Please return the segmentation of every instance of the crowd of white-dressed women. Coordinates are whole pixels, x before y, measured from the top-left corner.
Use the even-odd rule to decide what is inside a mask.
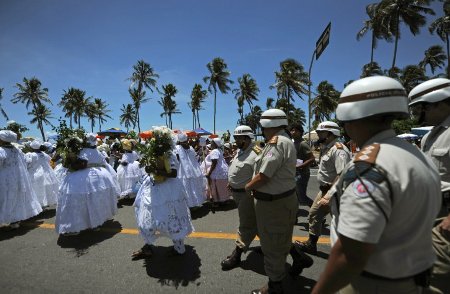
[[[0,224],[15,229],[20,226],[20,222],[32,218],[46,209],[56,207],[55,229],[62,237],[76,235],[87,229],[96,230],[117,213],[119,200],[125,198],[134,198],[135,215],[139,232],[146,244],[142,249],[133,253],[133,257],[141,257],[151,255],[151,246],[159,236],[165,236],[173,240],[175,253],[181,254],[185,252],[183,239],[194,230],[191,219],[190,210],[200,207],[206,202],[213,208],[225,204],[230,198],[227,186],[228,161],[231,157],[230,144],[224,145],[222,139],[190,138],[184,133],[171,133],[173,143],[168,158],[170,169],[164,176],[164,181],[156,183],[155,179],[140,162],[141,155],[137,149],[138,144],[146,144],[133,139],[119,139],[103,141],[92,133],[86,135],[83,141],[83,147],[76,156],[85,164],[81,167],[74,169],[64,167],[60,155],[56,151],[55,144],[36,140],[26,143],[17,140],[17,134],[9,130],[0,130],[0,189],[3,195],[0,201]]]

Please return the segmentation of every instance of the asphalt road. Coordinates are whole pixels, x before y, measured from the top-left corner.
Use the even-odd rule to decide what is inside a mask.
[[[147,260],[132,261],[130,255],[144,244],[137,234],[132,202],[120,202],[119,212],[114,219],[104,224],[100,231],[85,231],[78,236],[66,237],[59,237],[53,229],[55,210],[49,209],[25,223],[18,230],[10,231],[0,228],[0,293],[249,293],[253,289],[260,287],[267,281],[264,271],[262,255],[252,250],[245,254],[240,267],[226,272],[221,270],[220,261],[233,251],[235,234],[238,223],[237,212],[233,203],[213,213],[205,207],[192,213],[196,233],[186,239],[187,253],[183,256],[170,256],[171,241],[162,237],[157,241],[154,256]],[[294,280],[288,277],[284,282],[287,293],[309,293],[324,267],[330,248],[328,244],[329,231],[327,225],[320,243],[318,256],[313,256],[314,264],[311,268],[305,269],[300,278]],[[299,208],[299,222],[294,231],[294,239],[304,239],[308,236],[305,230],[308,206]],[[318,188],[313,170],[307,195],[316,195]],[[288,256],[287,270],[292,261]],[[259,246],[259,241],[254,241],[253,247]]]

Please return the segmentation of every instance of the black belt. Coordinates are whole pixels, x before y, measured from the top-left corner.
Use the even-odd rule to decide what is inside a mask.
[[[237,189],[230,186],[230,190],[233,192],[245,192],[247,191],[243,188]]]
[[[361,272],[360,276],[363,276],[367,278],[386,281],[397,282],[413,279],[416,285],[427,288],[430,284],[430,280],[431,276],[432,268],[429,268],[413,276],[406,277],[400,278],[389,278],[370,273],[370,272],[365,271]]]
[[[280,194],[274,194],[276,195],[261,192],[257,191],[253,191],[253,195],[257,200],[266,201],[272,201],[281,199],[289,196],[293,194],[296,190],[296,188],[294,188],[292,189],[287,191]]]

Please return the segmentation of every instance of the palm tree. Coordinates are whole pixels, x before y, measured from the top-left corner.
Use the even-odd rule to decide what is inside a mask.
[[[58,104],[59,107],[62,107],[63,112],[65,113],[65,117],[69,118],[70,120],[70,128],[72,128],[73,113],[75,106],[75,98],[77,94],[78,93],[76,92],[81,90],[71,87],[66,91],[67,90],[65,90],[60,102]]]
[[[23,84],[17,83],[16,87],[19,91],[14,94],[14,98],[10,100],[15,104],[19,102],[25,103],[27,110],[31,103],[34,109],[39,105],[47,102],[51,104],[51,100],[48,97],[48,88],[41,88],[41,82],[36,78],[34,77],[30,79],[23,78]]]
[[[244,101],[243,97],[239,97],[235,99],[237,99],[238,112],[240,116],[240,123],[241,125],[244,120]],[[251,108],[250,111],[251,113]]]
[[[428,80],[428,78],[425,74],[425,73],[424,69],[416,65],[407,65],[401,72],[398,79],[400,82],[404,87],[407,93],[409,93],[414,87],[427,80]]]
[[[233,84],[233,81],[229,79],[230,73],[227,68],[227,65],[222,58],[218,57],[207,64],[207,68],[210,74],[211,75],[203,77],[203,81],[208,84],[208,89],[210,93],[214,92],[214,113],[213,132],[216,133],[216,104],[217,88],[222,94],[226,94],[230,89],[229,84]]]
[[[101,127],[102,123],[106,122],[108,120],[105,118],[110,118],[112,117],[107,114],[111,111],[108,108],[107,110],[108,105],[105,101],[99,98],[95,98],[94,101],[94,105],[96,106],[97,112],[97,116],[99,127],[99,131],[101,131]]]
[[[363,28],[361,28],[356,37],[358,41],[369,31],[371,31],[371,56],[369,64],[374,62],[374,51],[377,46],[377,40],[382,39],[391,40],[392,36],[387,32],[385,30],[383,26],[378,22],[376,20],[378,5],[378,3],[373,3],[366,6],[366,12],[369,17],[369,19],[364,22]]]
[[[251,76],[250,74],[244,74],[243,76],[238,78],[238,80],[239,88],[235,89],[232,91],[235,95],[236,100],[241,100],[246,101],[249,106],[250,110],[250,112],[253,107],[253,101],[258,101],[258,100],[257,96],[260,90],[259,89],[256,82]]]
[[[47,119],[52,118],[51,115],[51,110],[47,108],[44,104],[38,104],[37,106],[33,108],[31,112],[28,112],[28,115],[33,115],[33,117],[30,123],[33,124],[37,123],[37,127],[40,131],[44,142],[46,141],[45,134],[43,129],[43,125],[46,124],[52,125],[50,121]]]
[[[450,49],[449,38],[448,38],[450,30],[450,1],[446,0],[444,3],[444,11],[445,15],[444,16],[437,19],[430,25],[429,29],[430,33],[434,33],[436,31],[437,35],[441,38],[442,41],[446,43],[447,59],[447,77],[450,77],[449,64],[450,66]]]
[[[317,91],[318,95],[312,99],[311,104],[312,112],[315,118],[315,121],[318,122],[325,120],[330,120],[331,114],[335,112],[336,107],[337,107],[340,94],[340,91],[335,90],[334,86],[327,81],[323,81],[317,86]]]
[[[1,102],[0,105],[0,111],[3,116],[4,116],[7,121],[9,120],[9,118],[6,113],[2,106],[1,107]],[[2,88],[0,88],[0,102],[3,98],[3,95],[2,94],[4,89]]]
[[[437,67],[438,68],[443,68],[445,64],[446,55],[445,54],[442,47],[439,45],[434,45],[429,48],[425,51],[425,55],[422,61],[419,62],[419,67],[421,67],[424,71],[426,70],[426,66],[429,65],[432,73],[433,75]]]
[[[164,85],[162,86],[163,92],[163,96],[160,101],[157,102],[163,107],[164,111],[161,115],[162,118],[162,116],[166,116],[166,126],[168,126],[171,130],[173,125],[172,122],[172,114],[177,114],[181,113],[177,108],[177,103],[173,99],[173,98],[177,93],[178,91],[174,85],[169,83],[170,84]]]
[[[297,61],[293,59],[286,59],[280,63],[280,72],[275,72],[276,80],[274,85],[270,86],[270,89],[276,89],[277,93],[278,99],[282,98],[286,98],[288,104],[287,109],[290,109],[289,104],[293,103],[294,93],[302,100],[302,95],[309,93],[305,87],[309,84],[308,74],[304,70],[303,66]]]
[[[299,123],[303,126],[305,125],[306,121],[306,116],[305,111],[304,111],[300,108],[296,108],[291,114],[289,117],[288,121],[289,125],[291,125],[295,123]]]
[[[91,126],[91,131],[93,134],[94,130],[95,122],[98,115],[98,110],[95,103],[89,103],[88,105],[87,103],[85,110],[85,114],[89,121]]]
[[[194,129],[198,126],[200,128],[199,111],[203,109],[201,105],[203,104],[206,99],[207,95],[207,90],[202,90],[202,85],[198,84],[195,84],[192,90],[191,95],[191,100],[188,104],[191,108],[193,112],[193,127]]]
[[[270,109],[273,108],[273,104],[275,100],[276,99],[272,98],[268,97],[266,100],[266,109]]]
[[[143,60],[139,60],[133,67],[134,71],[129,79],[132,83],[129,90],[133,100],[136,113],[136,120],[138,128],[140,134],[140,113],[139,115],[140,107],[144,101],[148,101],[148,99],[145,99],[145,93],[144,89],[146,88],[153,92],[153,88],[157,89],[156,88],[156,80],[159,76],[150,65]],[[135,100],[136,97],[140,97],[140,98]],[[133,90],[133,96],[131,94]]]
[[[263,111],[262,110],[260,106],[256,105],[252,108],[251,112],[246,115],[244,119],[244,124],[248,126],[254,130],[256,134],[257,133],[260,133],[259,128],[259,123],[260,117]]]
[[[135,127],[135,110],[132,104],[126,104],[128,105],[123,104],[121,109],[120,122],[121,125],[124,125],[127,130],[127,134],[130,126]]]
[[[363,67],[362,72],[360,78],[368,77],[373,76],[379,75],[383,75],[383,72],[381,68],[377,62],[370,62],[372,63],[365,64]]]
[[[430,7],[426,7],[430,5],[430,0],[381,0],[377,9],[377,15],[375,18],[376,24],[385,28],[386,32],[390,33],[395,37],[394,54],[391,69],[395,68],[396,64],[396,58],[398,46],[398,41],[400,37],[400,25],[402,21],[408,26],[412,34],[415,35],[419,33],[421,28],[426,24],[426,18],[423,14],[435,15],[434,11]]]
[[[81,117],[85,115],[86,114],[86,110],[88,106],[90,103],[90,97],[86,98],[85,99],[86,92],[79,89],[76,89],[74,94],[75,94],[73,98],[73,108],[74,122],[78,124],[78,127],[80,130],[81,126]]]

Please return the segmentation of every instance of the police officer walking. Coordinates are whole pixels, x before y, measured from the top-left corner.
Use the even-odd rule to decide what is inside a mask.
[[[334,293],[342,289],[339,293],[420,293],[425,285],[434,260],[431,236],[430,232],[441,204],[439,175],[432,161],[413,145],[397,137],[391,126],[394,119],[403,118],[409,116],[406,92],[400,82],[387,77],[378,76],[357,80],[346,87],[341,95],[336,113],[337,117],[344,125],[346,133],[361,149],[350,164],[346,166],[335,186],[336,193],[332,198],[331,252],[324,271],[313,289],[313,293]]]
[[[253,178],[245,187],[255,198],[255,209],[257,224],[257,228],[264,257],[264,267],[269,280],[268,284],[259,289],[253,291],[252,293],[283,293],[282,281],[285,276],[285,266],[287,254],[291,252],[293,259],[291,274],[298,275],[304,268],[312,265],[312,259],[305,255],[298,254],[292,245],[293,228],[297,218],[298,202],[296,196],[295,170],[296,160],[296,151],[292,141],[284,129],[288,124],[286,114],[278,109],[271,109],[262,113],[260,123],[266,144],[261,153],[257,156]]]
[[[328,204],[330,197],[327,193],[348,162],[351,160],[351,154],[347,147],[338,141],[340,135],[340,127],[334,122],[326,121],[319,124],[316,130],[319,137],[318,142],[322,144],[320,160],[317,178],[319,185],[319,191],[310,209],[308,218],[309,226],[309,239],[305,242],[295,242],[296,248],[304,252],[315,255],[317,254],[317,244],[318,240],[321,235],[322,228],[325,218],[330,211]]]
[[[441,179],[441,190],[443,198],[443,205],[436,221],[436,225],[432,231],[433,245],[437,258],[433,268],[431,283],[431,290],[436,293],[450,293],[450,183],[450,80],[443,78],[437,78],[425,82],[415,87],[409,94],[410,106],[413,114],[417,117],[420,124],[433,125],[434,127],[430,132],[423,137],[421,147],[422,151],[432,159],[439,171]]]
[[[243,125],[237,127],[234,132],[234,140],[239,150],[233,159],[228,170],[228,186],[238,207],[239,222],[238,237],[235,242],[236,246],[232,254],[222,261],[221,264],[223,270],[229,270],[239,266],[242,253],[247,251],[251,243],[257,235],[257,230],[254,201],[249,192],[246,192],[245,185],[252,179],[254,170],[255,158],[263,150],[253,142],[254,137],[253,130],[248,126]]]

